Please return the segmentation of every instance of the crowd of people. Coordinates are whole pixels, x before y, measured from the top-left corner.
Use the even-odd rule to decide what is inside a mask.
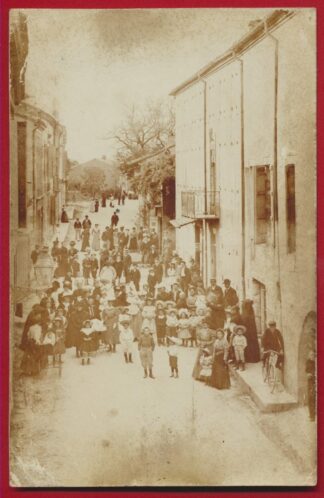
[[[237,369],[244,370],[247,363],[260,362],[260,351],[252,300],[246,299],[240,305],[238,296],[229,279],[225,279],[222,287],[216,284],[216,279],[211,279],[209,286],[205,288],[198,267],[193,259],[186,263],[172,248],[170,241],[165,238],[162,252],[159,237],[154,229],[117,227],[112,221],[103,231],[86,216],[82,221],[77,218],[74,222],[75,239],[67,245],[56,240],[53,244],[51,253],[56,266],[52,285],[30,312],[25,324],[21,344],[24,354],[22,365],[23,371],[28,374],[36,374],[50,363],[60,364],[67,348],[75,348],[75,356],[80,359],[81,364],[89,364],[94,353],[101,349],[111,353],[122,352],[125,363],[134,363],[134,349],[138,350],[145,377],[153,377],[153,358],[155,347],[166,348],[171,377],[177,378],[179,374],[178,355],[181,348],[197,348],[197,355],[192,377],[218,389],[230,388],[229,362]],[[266,349],[275,349],[281,359],[283,354],[283,338],[272,322],[264,335]]]

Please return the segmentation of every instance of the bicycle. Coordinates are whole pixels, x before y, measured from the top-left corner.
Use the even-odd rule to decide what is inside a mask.
[[[282,387],[281,377],[280,373],[280,369],[276,366],[278,361],[279,353],[273,350],[268,350],[263,352],[263,355],[270,353],[262,366],[262,370],[263,380],[269,384],[271,394],[275,392],[276,387]]]

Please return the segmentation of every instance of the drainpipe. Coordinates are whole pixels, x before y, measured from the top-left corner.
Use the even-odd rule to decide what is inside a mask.
[[[36,132],[38,129],[37,124],[35,124],[32,133],[33,146],[32,149],[32,172],[33,192],[33,217],[34,231],[34,235],[36,232],[36,238],[38,243],[38,236],[36,228],[37,223],[36,216],[36,187],[35,183],[36,179],[35,164],[36,153],[35,152],[35,140]]]
[[[202,79],[199,74],[199,79],[203,84],[204,99],[203,108],[204,132],[203,150],[204,172],[204,215],[208,215],[207,185],[207,156],[206,152],[207,142],[207,89],[207,84],[206,80]],[[206,219],[204,216],[203,221],[203,237],[204,245],[203,249],[204,255],[204,262],[203,266],[204,272],[203,278],[205,286],[207,286],[208,264],[207,239],[207,226]]]
[[[235,52],[233,52],[234,58],[239,62],[240,66],[240,104],[241,114],[240,118],[241,138],[241,227],[241,250],[242,254],[241,261],[241,275],[242,297],[244,301],[246,297],[246,285],[245,280],[246,266],[245,243],[246,222],[245,217],[245,156],[244,141],[245,139],[244,130],[244,69],[243,60],[239,58]]]
[[[279,40],[269,33],[268,32],[266,21],[264,21],[264,28],[266,33],[274,43],[275,49],[275,70],[274,93],[274,135],[273,158],[273,183],[274,187],[273,192],[273,245],[277,258],[277,290],[280,308],[280,325],[281,331],[283,326],[282,313],[281,277],[280,245],[279,234],[278,198],[278,77],[279,73],[278,69],[279,53]]]

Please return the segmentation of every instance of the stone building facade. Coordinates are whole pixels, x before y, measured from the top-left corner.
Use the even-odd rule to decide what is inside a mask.
[[[12,285],[14,286],[16,299],[28,289],[30,282],[31,259],[30,255],[35,243],[41,246],[50,244],[54,234],[55,227],[60,221],[61,211],[65,201],[66,190],[65,173],[66,153],[65,149],[66,137],[65,129],[52,115],[29,103],[25,95],[25,71],[27,62],[28,46],[28,34],[26,17],[20,12],[13,11],[10,20],[10,157],[11,223],[11,257]]]
[[[305,361],[309,348],[314,347],[316,320],[316,44],[315,11],[310,9],[292,11],[276,10],[259,22],[224,54],[171,92],[176,101],[176,214],[180,221],[177,239],[177,251],[186,259],[194,257],[201,268],[206,283],[214,276],[221,285],[224,278],[230,278],[240,297],[253,299],[258,331],[261,336],[270,318],[275,319],[284,336],[286,348],[285,363],[285,386],[302,402],[305,396]]]

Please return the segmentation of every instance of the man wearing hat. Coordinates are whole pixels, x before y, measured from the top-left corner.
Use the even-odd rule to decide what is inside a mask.
[[[155,273],[153,268],[150,268],[149,273],[147,278],[147,282],[149,289],[149,294],[151,298],[154,298],[155,296],[155,287],[157,283]]]
[[[154,269],[157,283],[160,284],[163,278],[163,265],[159,258],[155,258],[154,265]]]
[[[114,227],[114,226],[117,227],[119,220],[119,218],[116,212],[116,210],[111,217],[111,226]]]
[[[121,251],[122,254],[123,252],[124,248],[126,245],[126,235],[124,230],[124,226],[121,226],[118,235],[118,244]]]
[[[82,228],[85,229],[87,228],[90,229],[92,224],[90,219],[89,219],[88,215],[86,215],[82,223]]]
[[[133,282],[136,290],[138,293],[140,286],[141,274],[136,264],[132,263],[129,268],[129,270],[128,277],[130,282]]]
[[[179,286],[177,282],[176,282],[172,284],[170,296],[171,300],[175,302],[177,304],[178,301],[180,296],[180,291]]]
[[[90,250],[85,256],[82,262],[83,273],[83,277],[86,283],[88,284],[89,281],[92,268],[92,260],[90,254]]]
[[[154,228],[151,229],[150,237],[150,241],[151,247],[154,246],[158,251],[159,243],[159,238]]]
[[[222,288],[216,284],[216,280],[215,278],[211,278],[210,281],[210,286],[207,288],[206,293],[207,294],[211,292],[215,294],[219,293],[222,294],[223,294]]]
[[[77,256],[78,251],[75,246],[76,244],[76,242],[75,241],[71,241],[69,244],[70,248],[69,246],[68,254],[70,265],[71,263],[71,261],[76,254]]]
[[[156,258],[157,260],[158,254],[157,247],[153,244],[152,244],[149,249],[148,255],[147,258],[147,264],[150,264],[148,265],[153,266],[155,262]]]
[[[224,288],[225,286],[224,293],[224,303],[225,307],[232,307],[238,304],[239,300],[236,292],[234,288],[231,287],[231,282],[229,279],[225,279],[224,282]]]
[[[270,350],[274,351],[278,353],[278,357],[276,367],[281,369],[283,365],[284,355],[284,342],[283,337],[280,331],[276,327],[276,322],[273,320],[271,320],[268,325],[268,327],[265,331],[262,337],[262,345],[264,352],[263,361],[265,365],[270,354]]]
[[[191,273],[185,262],[185,261],[182,260],[180,263],[180,281],[181,287],[186,293],[191,280]]]

